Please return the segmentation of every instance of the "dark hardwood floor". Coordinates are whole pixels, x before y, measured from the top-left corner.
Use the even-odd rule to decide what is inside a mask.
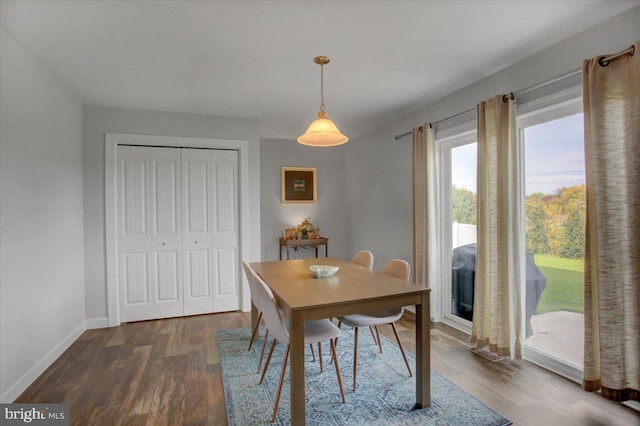
[[[70,404],[71,423],[75,425],[226,425],[227,421],[216,338],[217,330],[249,326],[250,315],[237,312],[125,324],[118,327],[87,331],[15,401],[21,403],[53,403],[64,402]],[[495,363],[469,352],[468,338],[461,332],[440,324],[434,324],[431,331],[432,351],[431,367],[471,394],[513,421],[515,425],[640,425],[639,413],[619,403],[609,401],[596,394],[582,391],[578,385],[525,361],[504,361]],[[410,318],[398,322],[398,329],[406,349],[415,354],[414,326]],[[382,327],[381,332],[394,341],[391,327]]]

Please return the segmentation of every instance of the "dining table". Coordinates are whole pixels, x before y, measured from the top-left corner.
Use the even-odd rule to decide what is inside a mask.
[[[306,321],[343,316],[358,313],[365,314],[386,309],[407,306],[415,306],[416,370],[416,400],[415,409],[429,407],[430,401],[430,291],[427,287],[413,283],[337,258],[311,258],[291,260],[256,262],[250,265],[272,291],[279,307],[288,320],[290,347],[290,365],[291,425],[305,425],[304,325]],[[340,267],[335,275],[322,278],[314,278],[310,269],[310,265],[327,265]],[[257,321],[258,314],[256,308],[252,305],[252,324]]]

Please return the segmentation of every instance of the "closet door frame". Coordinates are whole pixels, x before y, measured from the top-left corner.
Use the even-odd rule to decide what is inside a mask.
[[[105,207],[106,267],[107,289],[108,319],[109,327],[120,325],[120,305],[117,246],[118,218],[117,167],[117,151],[118,145],[138,145],[164,147],[221,149],[238,151],[239,205],[240,234],[239,243],[239,262],[248,261],[250,219],[249,206],[249,141],[238,140],[140,135],[107,133],[105,139]],[[240,279],[239,293],[242,310],[247,312],[250,308],[250,295],[246,280]],[[244,276],[238,272],[238,277]]]

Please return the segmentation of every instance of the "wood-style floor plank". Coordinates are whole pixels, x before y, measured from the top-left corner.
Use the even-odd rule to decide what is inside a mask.
[[[87,331],[15,401],[21,403],[49,403],[64,402],[70,404],[71,425],[227,425],[227,420],[216,334],[218,330],[249,326],[250,315],[236,312],[124,324],[118,327]],[[468,336],[447,326],[436,324],[431,329],[431,367],[460,387],[513,421],[515,425],[640,425],[639,413],[619,403],[609,401],[594,393],[585,392],[576,384],[525,361],[504,361],[495,363],[469,352]],[[415,354],[415,325],[409,317],[397,322],[398,331],[406,350]],[[396,341],[390,326],[379,328],[391,341]],[[364,333],[361,344],[373,344],[370,334]]]

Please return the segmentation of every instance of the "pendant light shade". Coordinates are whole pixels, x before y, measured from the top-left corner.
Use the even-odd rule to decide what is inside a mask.
[[[335,146],[343,144],[349,140],[347,136],[341,133],[335,124],[329,119],[325,110],[323,91],[323,66],[330,61],[328,57],[321,56],[314,58],[314,62],[321,66],[321,103],[320,110],[316,119],[311,124],[305,133],[297,138],[299,143],[310,146],[322,147]]]
[[[316,119],[311,124],[305,133],[297,138],[298,142],[305,145],[314,146],[335,146],[343,144],[349,140],[347,136],[341,133],[337,127],[327,116],[326,112],[320,111]]]

